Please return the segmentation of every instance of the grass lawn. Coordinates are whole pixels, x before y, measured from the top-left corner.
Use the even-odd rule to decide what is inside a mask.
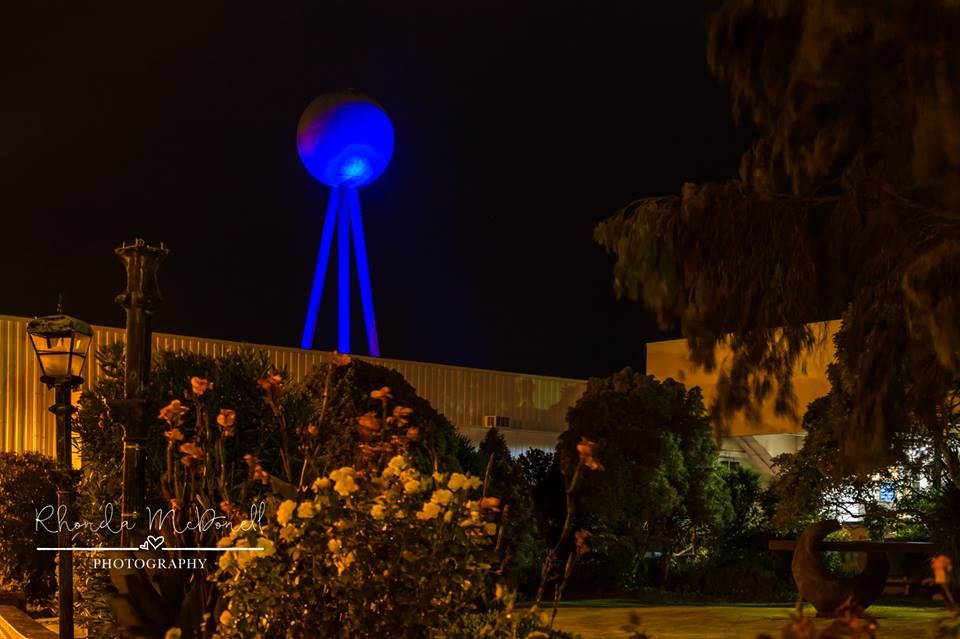
[[[792,609],[789,605],[658,605],[640,604],[626,600],[600,600],[596,601],[572,602],[559,609],[555,627],[582,635],[586,639],[595,639],[626,636],[618,629],[627,622],[630,611],[636,611],[640,618],[642,630],[653,639],[687,639],[698,638],[721,639],[753,639],[758,633],[766,633],[777,638]],[[880,639],[920,639],[927,636],[931,621],[945,614],[942,609],[929,607],[873,606],[867,611],[878,619]],[[817,626],[826,625],[827,620],[817,620]],[[811,607],[808,614],[814,614]]]

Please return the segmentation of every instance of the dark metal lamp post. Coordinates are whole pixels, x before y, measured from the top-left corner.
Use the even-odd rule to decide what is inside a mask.
[[[28,324],[27,331],[38,358],[41,371],[41,381],[55,390],[55,403],[50,409],[56,416],[56,448],[58,465],[65,474],[69,474],[72,467],[72,439],[71,426],[72,414],[76,411],[71,402],[71,391],[83,382],[82,373],[93,334],[91,327],[86,323],[62,314],[34,319]],[[58,559],[59,617],[59,635],[61,639],[74,639],[73,613],[72,554],[68,549],[73,543],[69,532],[62,526],[58,533],[59,555]],[[72,508],[72,486],[68,480],[66,485],[58,486],[58,512],[63,512],[67,519]]]

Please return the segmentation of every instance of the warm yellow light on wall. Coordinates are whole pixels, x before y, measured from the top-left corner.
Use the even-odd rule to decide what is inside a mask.
[[[685,339],[648,343],[646,357],[647,373],[661,379],[673,378],[689,387],[700,386],[704,395],[704,404],[709,405],[716,396],[716,389],[720,371],[729,366],[732,354],[727,346],[718,348],[716,354],[717,370],[710,373],[695,368],[689,358]],[[815,347],[796,368],[793,378],[798,410],[801,418],[810,402],[827,394],[830,387],[826,376],[827,366],[836,358],[832,338],[840,326],[840,320],[826,322],[827,339],[819,341]],[[729,435],[736,436],[802,432],[800,421],[773,414],[772,402],[768,401],[763,406],[760,423],[754,423],[740,413],[731,421]]]

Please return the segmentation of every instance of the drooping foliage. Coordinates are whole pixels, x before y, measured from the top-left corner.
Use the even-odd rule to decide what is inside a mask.
[[[803,356],[825,333],[809,323],[842,317],[836,378],[850,402],[841,439],[846,468],[865,473],[890,462],[897,454],[894,442],[902,426],[918,419],[936,430],[936,412],[960,368],[960,156],[960,5],[943,0],[903,3],[838,0],[731,0],[710,18],[708,61],[713,72],[730,87],[735,113],[747,116],[758,137],[742,158],[739,178],[720,184],[684,185],[680,195],[635,202],[596,228],[595,239],[616,256],[615,289],[652,307],[663,326],[680,326],[694,362],[712,371],[714,347],[727,340],[734,353],[729,367],[721,371],[718,397],[709,409],[721,426],[740,409],[755,417],[760,403],[771,398],[778,413],[798,415],[790,380]]]

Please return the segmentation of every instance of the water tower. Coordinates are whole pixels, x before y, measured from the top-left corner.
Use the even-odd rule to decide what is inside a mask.
[[[365,95],[352,91],[341,91],[320,96],[309,104],[300,119],[297,131],[297,150],[304,165],[312,176],[330,188],[320,245],[301,344],[304,349],[311,349],[335,231],[337,236],[338,352],[350,353],[350,326],[351,238],[358,276],[369,355],[380,356],[358,189],[372,182],[385,170],[393,153],[394,135],[392,124],[380,105]]]

